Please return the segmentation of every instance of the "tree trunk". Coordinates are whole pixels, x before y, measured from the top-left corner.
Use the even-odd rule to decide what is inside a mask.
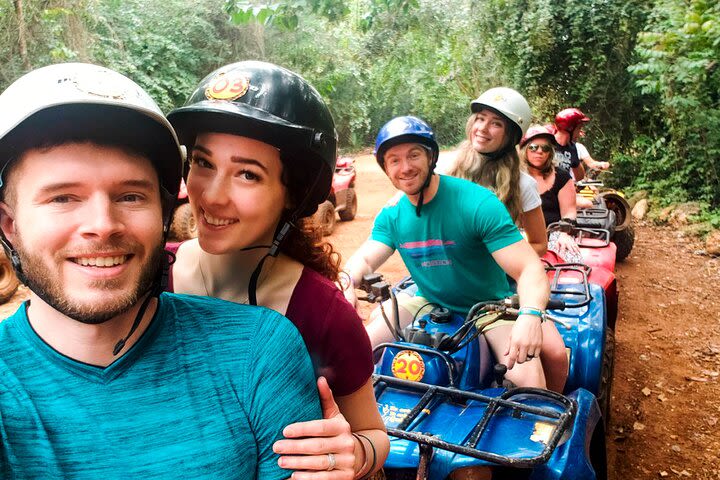
[[[18,39],[20,55],[25,69],[29,71],[32,68],[28,56],[27,49],[26,34],[22,0],[13,0],[18,24]]]

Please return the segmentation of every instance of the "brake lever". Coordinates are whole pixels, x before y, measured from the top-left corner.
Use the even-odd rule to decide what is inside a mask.
[[[556,317],[554,317],[546,313],[544,314],[543,315],[543,319],[549,321],[551,321],[555,323],[563,326],[566,330],[570,330],[572,327],[572,325],[568,323],[564,320],[562,320]]]
[[[561,319],[550,315],[544,312],[542,315],[543,320],[550,321],[563,326],[566,330],[570,330],[572,327],[572,325]],[[517,317],[519,313],[519,309],[509,308],[505,311]]]

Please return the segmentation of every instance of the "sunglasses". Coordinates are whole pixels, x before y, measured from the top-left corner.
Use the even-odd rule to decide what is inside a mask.
[[[550,145],[544,144],[540,145],[532,143],[528,146],[528,150],[532,152],[537,152],[538,150],[542,150],[542,152],[546,153],[550,152],[552,147]]]

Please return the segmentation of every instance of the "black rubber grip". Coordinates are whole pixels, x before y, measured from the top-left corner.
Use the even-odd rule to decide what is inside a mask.
[[[565,302],[561,300],[551,299],[549,299],[547,303],[546,309],[549,310],[564,310],[566,306]]]

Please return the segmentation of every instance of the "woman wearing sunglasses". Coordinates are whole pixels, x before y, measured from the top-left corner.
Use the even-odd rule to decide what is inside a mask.
[[[281,467],[294,471],[292,478],[346,479],[367,476],[380,469],[389,451],[389,441],[375,401],[371,378],[372,364],[370,345],[360,318],[333,282],[338,281],[339,256],[328,243],[323,243],[307,219],[328,196],[335,166],[337,137],[331,113],[316,90],[297,74],[270,63],[247,61],[221,67],[201,81],[184,106],[167,115],[183,144],[187,147],[190,166],[186,181],[190,204],[198,224],[198,239],[180,244],[171,277],[174,292],[211,296],[231,301],[269,307],[291,319],[306,342],[317,376],[324,419],[287,426],[282,433],[287,438],[277,441],[273,448]],[[278,370],[293,358],[277,358]]]
[[[435,171],[470,180],[492,190],[506,206],[516,224],[525,232],[526,238],[538,255],[542,255],[546,252],[547,242],[540,200],[535,183],[529,175],[521,171],[519,158],[516,147],[528,126],[531,118],[531,109],[525,98],[515,90],[504,87],[498,87],[487,90],[471,103],[471,113],[466,124],[467,139],[463,142],[454,158],[441,158]]]
[[[534,125],[528,129],[520,144],[520,155],[529,174],[535,179],[542,202],[542,209],[546,226],[564,219],[574,221],[577,213],[575,185],[568,171],[553,165],[555,139],[551,131],[544,126]],[[548,240],[548,250],[555,252],[566,262],[582,262],[582,258],[579,248],[572,237],[562,232],[552,232]]]

